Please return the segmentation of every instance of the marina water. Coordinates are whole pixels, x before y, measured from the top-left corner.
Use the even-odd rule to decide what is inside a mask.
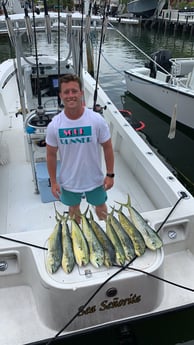
[[[193,161],[194,143],[194,137],[177,130],[175,139],[168,139],[169,125],[169,121],[156,111],[136,100],[126,92],[126,86],[124,82],[124,70],[136,66],[142,66],[147,59],[143,52],[148,55],[160,49],[169,49],[172,53],[173,57],[193,57],[194,53],[193,38],[188,36],[181,36],[158,32],[154,30],[149,30],[138,25],[122,24],[114,24],[115,29],[111,26],[106,33],[106,38],[102,48],[99,79],[100,83],[111,99],[119,109],[127,109],[131,111],[135,119],[144,121],[146,126],[142,134],[144,140],[146,140],[160,157],[181,180],[194,195],[194,165]],[[194,307],[190,307],[187,311],[171,313],[168,317],[159,316],[158,319],[142,321],[138,322],[138,330],[136,322],[132,327],[131,340],[130,344],[137,345],[156,345],[155,340],[158,337],[157,345],[176,345],[180,344],[190,345],[194,345],[194,338],[193,317]],[[46,41],[46,37],[45,33],[37,33],[38,51],[46,52],[50,54],[57,54],[57,32],[52,33],[52,41],[49,47]],[[7,36],[0,36],[0,62],[14,55]],[[96,64],[98,57],[98,50],[100,39],[100,32],[92,31],[92,37],[94,53],[94,59]],[[63,39],[63,35],[61,35],[61,56],[67,55],[67,48]],[[24,50],[28,53],[31,49],[24,40]],[[146,334],[150,340],[149,344],[144,342],[144,334]],[[135,47],[134,44],[140,48]]]

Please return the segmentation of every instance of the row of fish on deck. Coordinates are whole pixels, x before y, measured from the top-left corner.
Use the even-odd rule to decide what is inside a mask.
[[[126,261],[130,261],[144,254],[146,249],[156,250],[162,247],[162,241],[157,233],[146,221],[140,214],[131,204],[129,195],[127,204],[120,204],[121,206],[117,211],[114,207],[108,215],[106,222],[106,232],[94,218],[91,210],[87,207],[86,211],[80,215],[81,219],[81,225],[74,219],[60,214],[56,209],[56,224],[54,229],[48,239],[48,250],[46,260],[47,271],[52,274],[56,272],[61,266],[66,273],[71,273],[76,263],[80,267],[90,263],[97,268],[103,265],[110,267],[114,265],[123,266]],[[123,206],[128,208],[130,218],[121,210]],[[89,210],[90,216],[86,216]],[[117,218],[114,213],[119,214]]]

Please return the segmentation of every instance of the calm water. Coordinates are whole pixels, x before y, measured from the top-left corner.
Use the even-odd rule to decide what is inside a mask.
[[[121,24],[116,25],[116,31],[112,29],[107,30],[106,37],[102,51],[100,75],[99,77],[101,85],[118,108],[122,109],[124,107],[132,111],[134,118],[145,121],[146,127],[144,131],[144,136],[149,143],[155,148],[165,161],[194,194],[194,166],[193,161],[194,143],[194,139],[177,130],[176,137],[172,140],[168,139],[169,121],[165,119],[158,113],[152,110],[128,95],[126,92],[123,70],[136,66],[142,66],[147,59],[142,52],[149,54],[162,48],[171,50],[174,57],[189,57],[193,56],[193,39],[186,36],[175,37],[143,29],[135,25]],[[194,345],[194,333],[193,320],[194,308],[192,307],[186,311],[173,313],[168,316],[159,316],[158,319],[149,319],[141,323],[141,321],[131,325],[131,330],[132,338],[130,344],[137,345],[176,345],[181,344],[190,345]],[[48,47],[44,33],[39,33],[37,36],[39,51],[44,52],[49,50],[49,54],[57,53],[57,37],[55,33],[52,34],[52,44]],[[6,37],[0,37],[0,62],[10,57],[13,52]],[[98,54],[97,49],[99,42],[99,38],[97,34],[93,33],[93,40],[95,61],[97,61]],[[61,55],[67,54],[65,39],[61,36]],[[109,339],[115,344],[116,333],[110,330]],[[24,44],[24,50],[29,53],[30,49],[25,41]],[[137,50],[131,42],[132,42],[142,50]],[[119,33],[120,31],[126,38]]]

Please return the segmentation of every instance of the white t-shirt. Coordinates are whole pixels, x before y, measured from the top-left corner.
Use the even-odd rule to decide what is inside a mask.
[[[103,184],[104,176],[101,169],[101,144],[109,140],[110,138],[110,133],[109,128],[103,117],[99,114],[90,109],[86,108],[83,114],[78,120],[72,120],[67,117],[63,111],[54,117],[47,127],[46,143],[51,146],[58,147],[61,165],[60,171],[59,182],[64,189],[75,192],[84,192],[92,190],[102,185]]]

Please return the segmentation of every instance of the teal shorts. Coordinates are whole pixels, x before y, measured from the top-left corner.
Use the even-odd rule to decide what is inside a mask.
[[[61,200],[65,205],[72,206],[80,205],[82,198],[86,197],[87,202],[92,205],[97,206],[101,205],[105,203],[107,199],[107,194],[103,186],[100,186],[91,191],[89,191],[82,193],[73,192],[65,190],[62,187],[61,192]]]

